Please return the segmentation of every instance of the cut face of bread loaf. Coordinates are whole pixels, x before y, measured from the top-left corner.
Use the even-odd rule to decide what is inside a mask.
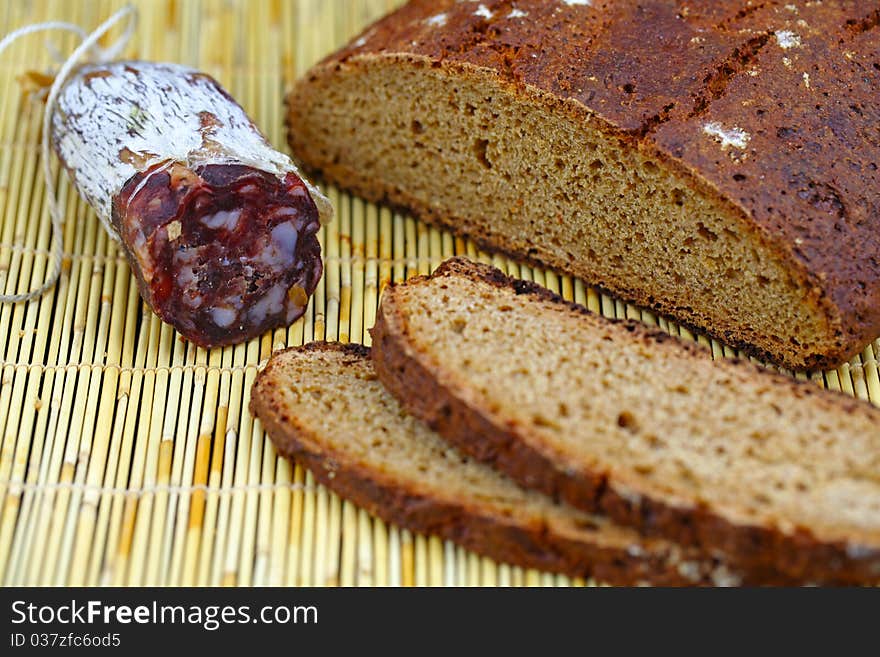
[[[565,301],[534,284],[510,279],[494,268],[454,258],[427,276],[385,290],[373,334],[373,360],[379,377],[407,409],[466,452],[501,469],[523,485],[653,535],[723,553],[737,567],[769,566],[803,581],[837,580],[864,583],[880,579],[880,408],[763,370],[744,360],[711,360],[708,350],[635,323],[611,321]]]
[[[405,413],[377,379],[364,346],[318,343],[274,354],[253,385],[251,406],[280,452],[305,464],[322,484],[387,521],[421,533],[436,534],[500,561],[578,576],[592,576],[609,583],[630,584],[645,582],[670,585],[762,583],[786,582],[778,576],[753,573],[748,577],[734,573],[717,561],[659,539],[641,539],[633,530],[616,526],[606,519],[557,504],[540,494],[522,490],[510,480],[482,464],[462,456],[426,426]]]
[[[312,69],[289,94],[289,142],[298,158],[333,182],[367,198],[404,206],[423,219],[472,237],[486,247],[571,274],[759,356],[795,369],[833,366],[853,356],[880,332],[880,156],[877,52],[880,36],[869,9],[852,2],[797,3],[691,2],[618,0],[575,3],[552,0],[478,2],[414,1],[367,29],[362,36]]]

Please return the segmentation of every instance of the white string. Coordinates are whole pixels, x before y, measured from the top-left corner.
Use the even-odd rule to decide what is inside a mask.
[[[40,31],[60,30],[73,32],[79,36],[84,40],[87,36],[84,30],[80,27],[74,24],[57,21],[52,21],[30,25],[20,28],[6,35],[0,43],[0,54],[13,42],[26,35]]]
[[[81,27],[69,23],[54,21],[25,26],[8,34],[0,43],[0,54],[11,44],[22,37],[40,31],[62,30],[75,33],[83,40],[64,62],[55,77],[47,98],[43,116],[41,142],[42,167],[53,236],[53,260],[52,273],[42,286],[26,293],[16,294],[0,294],[0,302],[14,302],[27,301],[41,296],[56,285],[61,273],[63,256],[63,225],[64,221],[58,201],[51,169],[50,134],[52,116],[55,110],[59,93],[74,68],[88,51],[93,51],[92,61],[105,62],[114,59],[124,50],[134,33],[137,22],[137,10],[129,5],[115,13],[88,35]],[[98,41],[118,23],[127,18],[128,23],[124,32],[109,48],[103,49],[97,45]]]

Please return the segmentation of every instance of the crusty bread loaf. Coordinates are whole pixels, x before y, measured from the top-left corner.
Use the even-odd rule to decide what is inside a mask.
[[[500,561],[578,576],[593,576],[605,582],[621,584],[651,583],[673,585],[785,582],[777,576],[754,574],[744,579],[718,562],[659,539],[642,540],[635,531],[615,526],[606,519],[553,503],[542,495],[520,489],[513,482],[484,465],[462,456],[423,424],[406,414],[376,378],[365,347],[317,343],[276,353],[253,385],[251,406],[281,453],[296,459],[310,469],[321,483],[385,520],[418,532],[436,534]]]
[[[856,583],[880,581],[880,410],[866,403],[764,370],[744,360],[711,360],[708,350],[635,323],[611,321],[567,302],[532,283],[510,279],[496,269],[458,258],[446,262],[430,277],[419,277],[385,291],[372,335],[374,366],[380,378],[406,408],[464,451],[501,469],[521,484],[649,534],[723,553],[736,568],[773,567],[802,581],[840,580]]]
[[[716,336],[723,341],[792,368],[827,367],[849,359],[880,333],[880,122],[877,3],[627,0],[578,2],[534,0],[468,2],[421,0],[410,3],[369,28],[357,39],[313,68],[289,94],[289,141],[297,157],[331,181],[368,198],[404,206],[423,219],[468,235],[485,246],[573,275]]]

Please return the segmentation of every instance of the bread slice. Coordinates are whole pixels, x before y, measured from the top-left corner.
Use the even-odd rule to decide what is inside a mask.
[[[708,350],[636,323],[607,320],[528,282],[512,280],[493,268],[455,257],[432,274],[385,290],[373,332],[373,360],[379,377],[406,408],[467,453],[500,469],[523,485],[645,533],[724,554],[737,568],[772,567],[803,581],[837,580],[860,583],[880,581],[880,408],[766,371],[746,361],[711,360]]]
[[[296,156],[330,181],[372,200],[403,206],[422,219],[471,237],[486,247],[578,277],[757,355],[794,369],[834,366],[852,357],[880,332],[880,142],[877,138],[880,34],[873,11],[852,2],[799,3],[796,12],[778,3],[731,1],[687,3],[628,0],[580,2],[533,0],[468,2],[417,0],[386,17],[305,74],[288,97],[289,142]]]
[[[651,583],[673,585],[786,582],[773,574],[752,574],[744,579],[717,561],[658,539],[642,540],[634,531],[614,525],[607,519],[558,505],[539,493],[523,491],[510,480],[482,464],[462,456],[426,426],[405,413],[377,379],[364,346],[317,343],[276,353],[254,382],[250,410],[258,416],[280,453],[296,459],[312,471],[319,482],[383,519],[420,533],[435,534],[499,561],[619,584]]]

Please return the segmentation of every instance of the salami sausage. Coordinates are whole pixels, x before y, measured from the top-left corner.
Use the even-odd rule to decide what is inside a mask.
[[[210,76],[178,65],[141,61],[82,65],[63,85],[52,118],[51,142],[79,192],[91,204],[106,229],[122,245],[137,280],[141,296],[162,320],[174,326],[182,336],[203,347],[228,345],[256,337],[268,329],[289,324],[302,315],[323,271],[317,232],[322,221],[328,221],[332,213],[328,199],[301,177],[289,157],[273,149],[240,106]]]

